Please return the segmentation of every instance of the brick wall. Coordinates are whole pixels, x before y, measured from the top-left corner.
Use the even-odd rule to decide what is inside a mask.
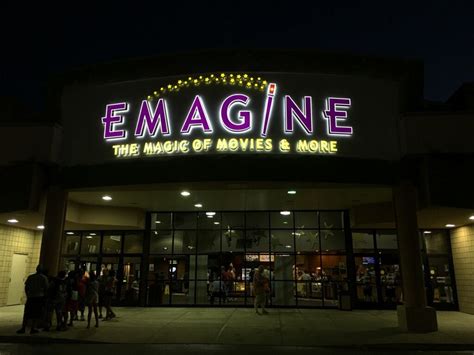
[[[30,274],[34,272],[38,263],[41,244],[42,232],[34,231],[8,226],[0,225],[0,306],[6,306],[8,295],[9,281],[13,256],[14,253],[26,254],[28,262],[25,278]]]
[[[455,274],[458,298],[460,311],[471,314],[474,314],[474,225],[457,228],[451,231],[451,241]]]

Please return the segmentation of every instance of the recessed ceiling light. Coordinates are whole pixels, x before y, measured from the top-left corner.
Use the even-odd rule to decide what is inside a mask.
[[[154,222],[157,224],[160,224],[162,222],[158,220]]]
[[[469,217],[470,220],[474,220],[474,215],[473,215]]]
[[[209,216],[213,216],[217,213],[215,212],[206,212],[206,215]]]
[[[285,247],[289,249],[291,248],[291,245],[286,245]]]
[[[430,234],[433,232],[429,231],[425,231],[422,233],[426,234]]]
[[[153,232],[155,233],[153,234],[158,235],[158,232],[156,231]]]
[[[8,219],[8,223],[16,223],[20,222],[16,219],[12,218],[13,219]]]
[[[217,221],[214,222],[215,225],[219,225],[221,223]]]
[[[90,239],[94,238],[90,235],[86,236],[86,239]]]
[[[188,191],[181,191],[181,196],[186,197],[190,196],[192,194]]]
[[[283,221],[283,224],[288,224],[288,222],[287,221]]]
[[[96,233],[92,232],[93,233],[89,233],[90,236],[96,236]]]
[[[168,247],[163,247],[163,250],[168,250]]]
[[[287,216],[291,214],[291,212],[289,211],[280,211],[280,214],[284,216]]]
[[[288,190],[288,192],[287,193],[291,195],[292,195],[296,194],[296,190]]]
[[[200,203],[198,203],[193,206],[197,208],[201,208],[204,206]]]
[[[455,225],[453,224],[446,224],[445,226],[449,228],[455,227]]]
[[[108,195],[104,195],[103,197],[102,195],[102,199],[105,201],[111,201],[112,199],[112,197]]]
[[[45,227],[44,225],[38,225],[37,228],[38,229],[42,230],[46,228]]]
[[[66,232],[67,235],[74,235],[74,232]]]
[[[186,247],[191,250],[194,248],[193,246],[189,245]]]

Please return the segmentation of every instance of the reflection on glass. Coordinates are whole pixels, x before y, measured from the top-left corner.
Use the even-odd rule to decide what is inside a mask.
[[[285,214],[283,215],[279,212],[272,212],[270,215],[270,227],[275,229],[279,229],[288,228],[293,229],[293,221],[294,213],[290,212],[290,214]]]
[[[319,241],[319,234],[318,230],[302,229],[296,229],[295,234],[296,250],[300,252],[318,252],[320,248]]]
[[[336,211],[336,212],[329,211],[325,211],[323,212],[319,212],[320,220],[320,228],[323,229],[342,229],[344,225],[343,214],[343,212]]]
[[[294,232],[291,230],[271,230],[271,248],[272,252],[287,252],[294,253]]]
[[[453,291],[451,278],[449,256],[428,256],[429,270],[428,297],[428,304],[439,303],[454,303]]]
[[[198,253],[202,253],[219,252],[221,247],[220,244],[220,230],[198,230],[197,234],[198,238],[197,245]]]
[[[151,229],[164,229],[168,230],[173,228],[172,219],[172,214],[173,213],[170,212],[166,213],[153,213],[151,217]]]
[[[378,249],[391,249],[395,250],[399,248],[398,247],[397,236],[395,232],[380,232],[376,234],[376,244]]]
[[[80,239],[80,235],[76,232],[67,232],[65,236],[63,247],[63,253],[66,254],[77,254],[79,253]],[[67,234],[70,233],[77,233],[73,235],[71,235]]]
[[[270,245],[269,244],[268,230],[260,229],[256,230],[246,230],[246,243],[247,251],[256,252],[258,251],[263,252],[269,252]]]
[[[125,233],[124,246],[124,253],[131,253],[129,254],[136,253],[142,253],[143,249],[143,234],[141,233],[135,233],[131,234],[127,233],[126,235]]]
[[[192,230],[174,230],[174,253],[179,254],[196,254],[196,231]]]
[[[238,230],[227,228],[222,230],[222,251],[231,251],[235,252],[240,251],[244,251],[245,245],[245,236],[243,230]]]
[[[356,252],[373,252],[374,248],[374,243],[373,234],[370,232],[352,232],[353,248],[355,253]]]
[[[445,254],[449,253],[449,235],[447,231],[433,231],[429,234],[424,234],[425,243],[426,247],[427,254]]]
[[[345,232],[342,230],[321,230],[321,248],[322,252],[341,252],[341,253],[345,252]]]
[[[269,216],[268,212],[247,212],[246,215],[246,229],[268,229],[269,227]]]
[[[169,230],[156,230],[151,232],[150,241],[150,252],[158,254],[171,254],[172,250],[172,241],[173,231]]]
[[[243,212],[223,212],[222,215],[222,228],[225,229],[243,229],[245,225],[244,221],[245,217],[245,213]]]
[[[192,212],[175,212],[174,214],[173,212],[174,222],[174,228],[177,229],[195,229],[197,225],[197,214]]]
[[[83,234],[81,246],[81,254],[97,254],[99,253],[100,243],[100,236],[93,232],[87,232]]]
[[[117,233],[112,233],[114,234],[105,234],[104,236],[102,248],[102,252],[105,254],[120,254],[121,250],[122,238],[121,234]]]
[[[296,229],[303,229],[307,228],[312,229],[317,229],[318,227],[318,217],[316,211],[311,211],[313,212],[295,212],[295,223]]]

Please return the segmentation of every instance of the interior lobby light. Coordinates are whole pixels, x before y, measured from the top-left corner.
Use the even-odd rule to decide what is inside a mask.
[[[430,234],[433,232],[429,231],[425,231],[422,233],[426,234]]]
[[[289,211],[280,211],[280,214],[284,216],[287,216],[291,214],[291,212]]]
[[[20,222],[16,219],[12,218],[13,219],[8,219],[8,223],[16,223]]]
[[[74,232],[66,232],[67,235],[74,235]]]
[[[219,225],[221,223],[217,221],[214,222],[215,225]]]
[[[96,236],[96,233],[92,233],[94,232],[88,234],[91,236]]]
[[[192,194],[188,191],[181,191],[181,196],[186,197],[190,196]]]
[[[87,239],[92,239],[93,237],[91,235],[87,235],[86,238]]]
[[[292,195],[296,194],[296,190],[288,190],[288,192],[287,193],[291,195]]]
[[[193,206],[197,208],[201,208],[204,206],[200,203],[198,203]]]
[[[291,245],[286,245],[285,247],[289,249],[291,248]]]
[[[105,201],[111,201],[112,199],[112,197],[108,195],[104,195],[103,197],[102,195],[102,199]]]
[[[449,228],[455,227],[455,225],[453,224],[446,224],[445,226]]]
[[[474,215],[473,215],[469,217],[470,220],[474,220]]]
[[[160,224],[162,222],[158,220],[154,222],[157,224]]]
[[[42,230],[46,228],[45,227],[44,225],[38,225],[37,228],[38,229]]]
[[[208,216],[212,216],[211,217],[215,215],[217,213],[215,212],[206,212],[207,217]]]

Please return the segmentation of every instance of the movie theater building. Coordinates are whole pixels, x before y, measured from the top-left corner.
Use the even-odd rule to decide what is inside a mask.
[[[16,109],[7,110],[2,120],[1,147],[0,306],[23,303],[23,281],[39,261],[52,273],[81,269],[102,274],[115,270],[118,279],[114,303],[132,306],[253,306],[252,280],[255,268],[263,264],[272,286],[267,299],[272,307],[363,308],[398,308],[399,325],[407,330],[426,331],[437,329],[435,308],[474,313],[473,285],[474,231],[474,197],[471,180],[473,159],[473,85],[463,85],[446,103],[435,105],[423,101],[423,68],[419,62],[299,51],[257,51],[200,53],[98,65],[67,73],[52,86],[48,113],[41,122],[20,115]],[[220,285],[221,297],[211,297],[214,280]]]

